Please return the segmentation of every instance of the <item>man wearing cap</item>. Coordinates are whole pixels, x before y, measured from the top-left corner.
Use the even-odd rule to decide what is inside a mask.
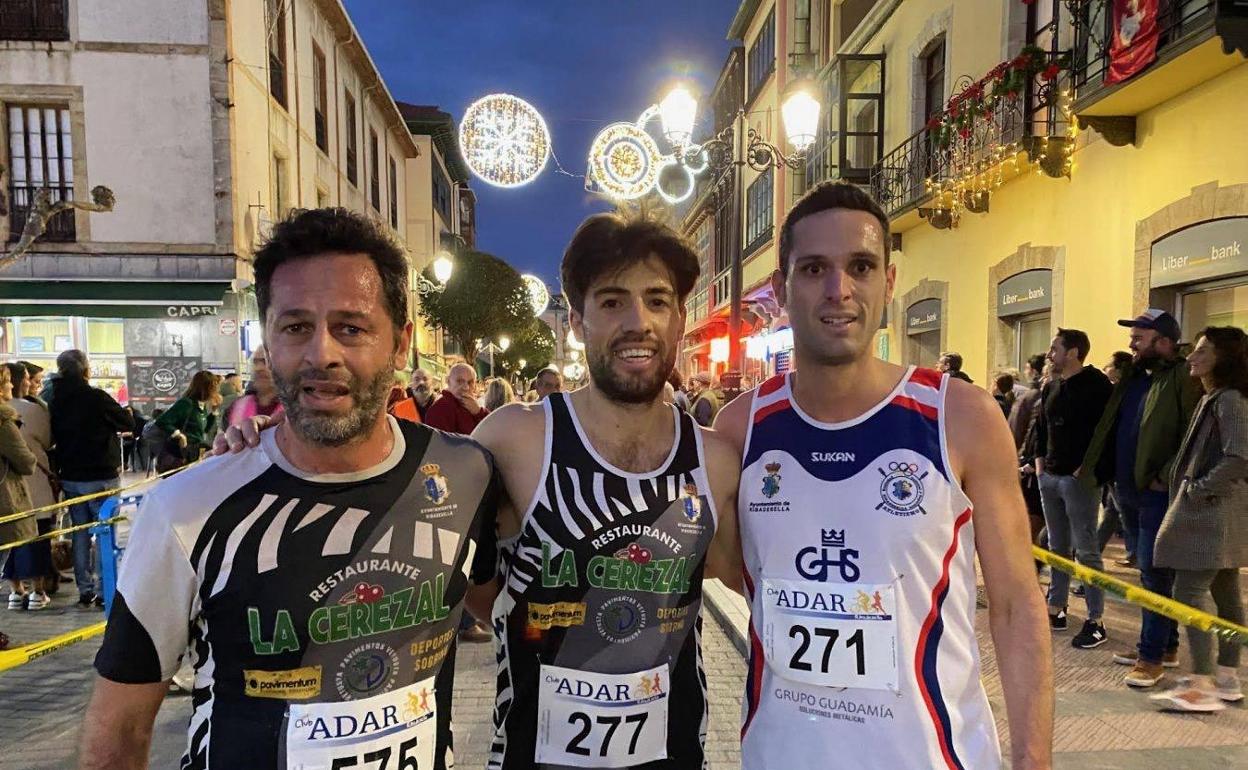
[[[723,403],[722,395],[715,386],[714,380],[708,373],[702,372],[693,376],[690,383],[693,403],[691,409],[691,414],[698,423],[705,427],[710,427]]]
[[[1183,435],[1191,419],[1200,394],[1199,385],[1191,378],[1186,360],[1178,354],[1181,327],[1170,313],[1151,307],[1136,318],[1117,322],[1130,330],[1132,361],[1114,390],[1077,475],[1090,487],[1113,482],[1125,527],[1138,527],[1137,562],[1144,588],[1167,597],[1172,596],[1173,572],[1153,567],[1153,545],[1168,503],[1168,482]],[[1114,662],[1134,666],[1123,681],[1134,687],[1152,687],[1163,677],[1163,667],[1177,667],[1178,632],[1175,622],[1144,609],[1138,651],[1114,653]]]

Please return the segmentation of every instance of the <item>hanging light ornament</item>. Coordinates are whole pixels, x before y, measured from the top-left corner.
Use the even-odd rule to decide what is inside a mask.
[[[517,97],[507,94],[492,94],[475,101],[466,111],[459,128],[459,143],[467,165],[474,174],[489,184],[506,188],[521,186],[530,182],[543,170],[551,151],[551,138],[544,119],[532,105]]]
[[[543,281],[536,276],[529,274],[525,274],[521,276],[527,290],[534,316],[539,316],[547,310],[550,299],[550,293]]]
[[[660,107],[654,104],[644,112],[635,123],[614,123],[603,129],[595,138],[590,150],[586,187],[600,191],[617,200],[635,200],[654,190],[668,203],[675,204],[687,199],[695,190],[695,176],[707,167],[706,155],[699,145],[682,143],[677,145],[674,153],[664,154],[646,128],[651,121],[660,117]],[[672,134],[681,138],[685,136],[683,129]],[[671,179],[681,180],[674,190]]]

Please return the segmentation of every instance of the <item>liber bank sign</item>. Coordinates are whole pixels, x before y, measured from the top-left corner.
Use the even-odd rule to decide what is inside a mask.
[[[1248,271],[1248,217],[1242,216],[1202,222],[1183,229],[1154,242],[1151,251],[1151,265],[1150,286],[1154,288],[1183,284],[1218,278]]]
[[[997,313],[1000,318],[1048,310],[1052,305],[1052,269],[1034,269],[1019,273],[1000,282],[997,288]]]

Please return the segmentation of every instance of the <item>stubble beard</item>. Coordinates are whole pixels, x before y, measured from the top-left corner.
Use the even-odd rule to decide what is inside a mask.
[[[325,446],[343,446],[367,434],[385,408],[394,378],[394,367],[387,367],[380,371],[370,381],[362,382],[353,375],[345,382],[354,406],[345,414],[339,415],[325,413],[306,408],[301,403],[299,397],[302,391],[302,381],[305,377],[323,380],[336,379],[326,373],[313,370],[302,370],[287,381],[275,370],[271,371],[278,398],[285,411],[286,421],[301,439]]]
[[[612,367],[614,356],[611,345],[595,350],[587,350],[587,358],[591,380],[596,388],[612,401],[629,404],[641,404],[650,403],[660,399],[665,385],[675,365],[675,347],[670,350],[660,342],[657,351],[661,364],[652,379],[648,379],[643,375],[624,377],[619,376]]]

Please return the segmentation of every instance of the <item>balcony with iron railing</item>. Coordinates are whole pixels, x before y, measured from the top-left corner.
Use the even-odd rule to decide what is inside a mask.
[[[12,183],[8,186],[9,218],[9,241],[16,241],[20,239],[30,212],[36,193],[43,186],[17,183]],[[72,242],[76,240],[75,213],[73,209],[59,212],[50,218],[40,240],[47,242]],[[73,186],[50,186],[49,190],[51,203],[73,199]]]
[[[1115,35],[1112,0],[1066,0],[1074,30],[1072,65],[1073,108],[1083,124],[1093,126],[1113,144],[1122,145],[1134,142],[1134,117],[1230,69],[1243,61],[1233,50],[1248,56],[1248,3],[1211,0],[1158,0],[1155,19],[1143,13],[1124,19]]]
[[[945,110],[897,146],[870,169],[869,182],[872,193],[893,219],[917,208],[921,217],[932,217],[936,227],[955,225],[958,209],[981,213],[987,210],[992,190],[1029,163],[1036,163],[1050,177],[1068,174],[1070,130],[1068,52],[1045,52],[1031,46],[1014,58],[1001,64],[980,80],[961,77]],[[920,206],[932,201],[930,209]]]
[[[60,41],[69,40],[67,0],[1,0],[0,5],[0,40]]]

